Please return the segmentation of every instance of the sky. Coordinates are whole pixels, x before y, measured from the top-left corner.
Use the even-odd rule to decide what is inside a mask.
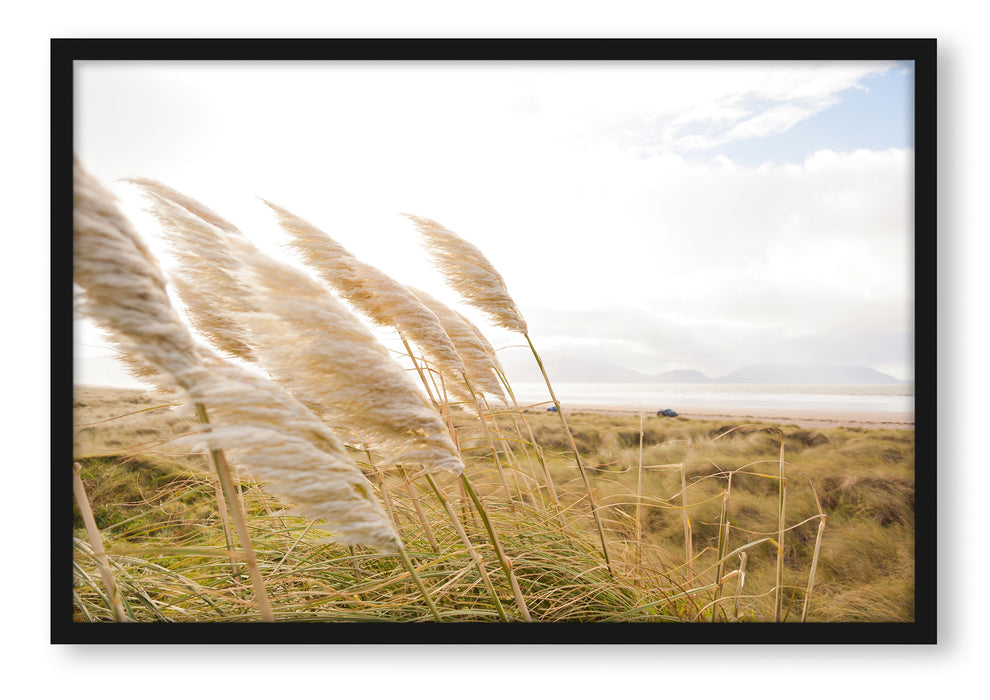
[[[119,196],[123,207],[168,267],[168,257],[140,195],[120,178],[134,175],[158,179],[217,210],[266,251],[291,260],[273,216],[259,197],[278,203],[321,228],[366,262],[461,309],[482,326],[506,363],[528,353],[521,337],[494,327],[483,316],[462,305],[430,264],[404,211],[434,219],[479,247],[502,274],[542,353],[610,363],[647,373],[693,368],[715,377],[753,363],[862,364],[906,380],[913,379],[913,70],[910,62],[773,62],[328,63],[80,62],[75,69],[75,150],[85,167]],[[98,332],[77,323],[74,351],[82,381],[113,384],[100,357],[109,353]]]

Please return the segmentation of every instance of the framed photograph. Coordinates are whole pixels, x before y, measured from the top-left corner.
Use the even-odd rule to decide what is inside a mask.
[[[53,381],[52,643],[590,643],[935,643],[935,306],[917,287],[935,267],[935,40],[668,40],[656,39],[321,40],[52,40],[53,337],[70,373]]]

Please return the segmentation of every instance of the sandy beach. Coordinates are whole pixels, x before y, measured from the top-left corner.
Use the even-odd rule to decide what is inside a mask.
[[[704,406],[700,407],[687,407],[678,411],[679,416],[690,419],[725,421],[753,421],[795,425],[805,428],[856,427],[871,429],[915,430],[914,414],[890,411],[785,408]],[[563,409],[568,412],[587,412],[616,415],[638,416],[641,409],[640,404],[631,403],[607,405],[562,401]],[[144,390],[82,386],[76,385],[76,393],[96,396],[105,394],[131,396],[144,395]],[[524,409],[544,411],[551,403],[547,401],[540,403],[520,402]],[[656,416],[656,407],[646,407],[646,416]]]
[[[794,425],[806,428],[857,427],[871,429],[888,429],[915,430],[914,415],[897,412],[821,410],[813,409],[790,409],[699,407],[677,412],[682,416],[689,419],[720,420],[732,421],[749,420]],[[561,402],[565,411],[575,412],[579,411],[621,415],[639,415],[640,407],[631,405],[607,406]],[[646,414],[656,416],[656,410]]]

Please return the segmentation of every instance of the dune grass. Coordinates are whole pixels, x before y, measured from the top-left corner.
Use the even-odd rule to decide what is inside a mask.
[[[514,433],[508,436],[520,470],[509,502],[476,417],[459,410],[452,414],[464,458],[533,621],[773,621],[775,597],[779,439],[786,442],[788,488],[780,614],[784,622],[800,621],[806,603],[808,621],[909,621],[913,619],[913,432],[840,428],[809,430],[787,426],[746,425],[650,417],[618,416],[572,411],[569,420],[576,445],[583,454],[613,560],[614,575],[608,574],[584,486],[557,418],[538,411],[520,411],[540,443],[562,505],[559,514],[541,478],[529,444]],[[142,621],[245,621],[259,619],[246,571],[232,572],[207,459],[201,454],[169,454],[168,439],[189,429],[196,418],[144,392],[76,387],[76,455],[127,616]],[[251,537],[276,621],[427,621],[435,618],[401,561],[368,549],[327,543],[311,521],[285,514],[284,506],[250,480],[240,482]],[[523,621],[514,590],[475,506],[454,475],[431,475],[448,502],[439,499],[427,478],[411,469],[398,472],[353,449],[352,455],[380,494],[388,494],[391,517],[442,621]],[[75,620],[109,621],[115,619],[80,515],[75,518]],[[810,601],[805,600],[818,537],[818,500],[826,516]],[[684,514],[691,524],[692,561],[685,560]]]
[[[781,437],[786,447],[786,532],[783,551],[782,614],[787,621],[800,617],[823,515],[825,523],[808,619],[820,621],[909,621],[913,619],[914,505],[914,435],[912,431],[835,428],[816,430],[763,424],[741,425],[677,418],[648,420],[644,429],[644,475],[637,476],[639,418],[579,413],[570,418],[576,441],[598,471],[594,479],[604,504],[623,514],[635,513],[636,478],[642,478],[641,524],[644,540],[670,551],[684,552],[684,515],[690,519],[695,576],[717,566],[715,555],[726,519],[731,525],[726,551],[766,537],[762,543],[749,550],[742,618],[756,620],[773,619],[775,586],[779,487],[777,458]],[[553,444],[556,419],[532,415],[536,434]],[[550,453],[557,473],[567,461],[563,442],[557,437],[558,454]],[[861,610],[844,609],[835,603],[844,598]],[[722,497],[731,477],[731,493],[723,511]],[[725,563],[738,567],[738,557]],[[682,510],[682,494],[690,508]],[[626,525],[627,537],[635,532]]]

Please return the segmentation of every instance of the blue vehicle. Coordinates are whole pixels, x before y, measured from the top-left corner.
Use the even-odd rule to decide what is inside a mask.
[[[679,414],[671,409],[658,410],[657,415],[659,417],[677,417]]]
[[[548,413],[549,412],[557,412],[558,410],[556,406],[551,406],[547,408]]]

